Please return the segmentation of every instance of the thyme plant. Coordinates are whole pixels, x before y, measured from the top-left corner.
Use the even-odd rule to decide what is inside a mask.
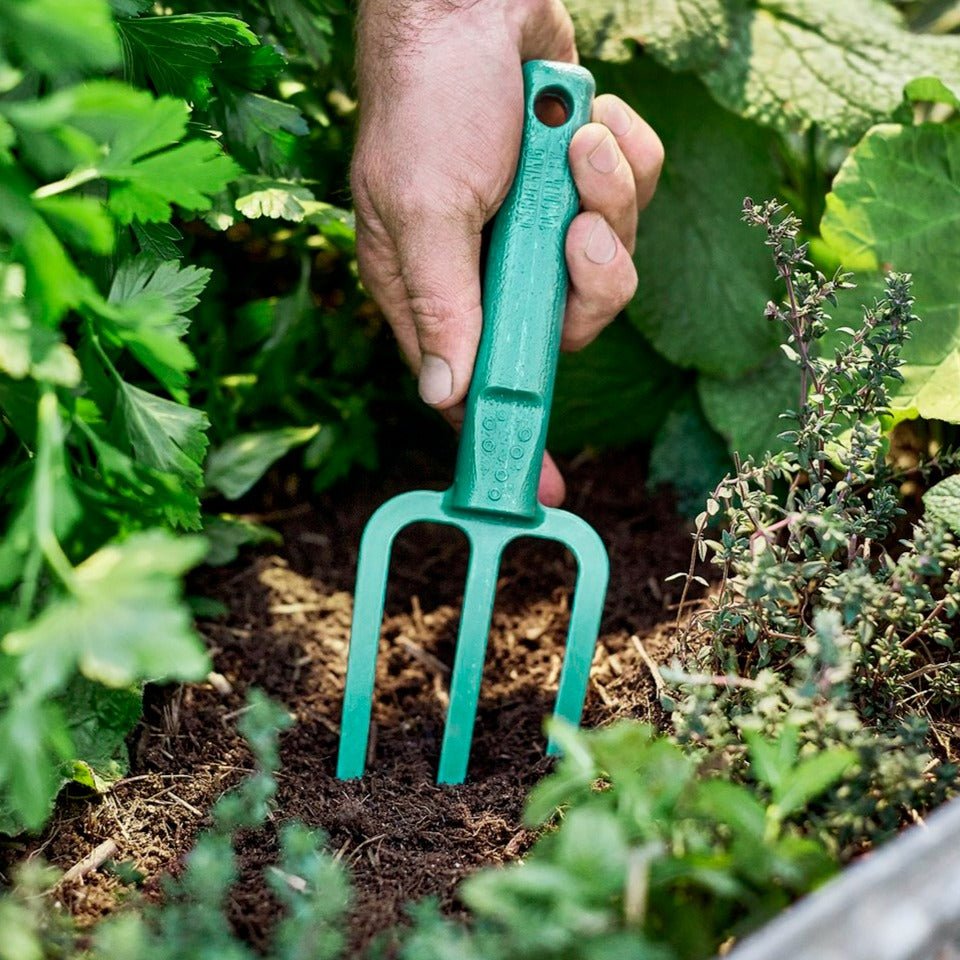
[[[763,229],[786,296],[766,306],[766,318],[783,328],[783,353],[797,369],[798,407],[784,414],[783,450],[743,462],[716,487],[698,519],[688,587],[697,555],[719,568],[719,587],[690,621],[682,640],[697,673],[681,675],[679,735],[743,758],[739,731],[754,724],[770,732],[785,723],[797,723],[811,750],[839,741],[859,749],[863,781],[841,842],[856,842],[896,828],[907,810],[941,800],[953,767],[952,727],[944,721],[960,707],[960,661],[955,652],[960,604],[960,549],[951,530],[938,519],[918,519],[905,539],[898,473],[888,463],[884,424],[891,384],[901,380],[901,352],[916,322],[909,274],[888,273],[882,297],[864,310],[861,326],[832,331],[827,309],[852,282],[842,270],[828,278],[814,268],[799,237],[800,221],[775,200],[760,204],[746,199],[742,219]],[[838,797],[839,809],[850,813],[851,804]],[[724,520],[719,534],[710,529],[715,520]]]

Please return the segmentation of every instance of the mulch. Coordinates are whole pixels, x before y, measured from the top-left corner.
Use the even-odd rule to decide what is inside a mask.
[[[438,787],[434,782],[466,563],[466,543],[453,531],[421,525],[401,535],[395,546],[377,674],[372,760],[362,781],[340,782],[333,776],[359,534],[367,517],[381,500],[401,490],[442,485],[444,462],[406,456],[370,479],[291,505],[289,492],[260,510],[284,536],[284,544],[194,576],[190,591],[227,603],[230,615],[199,623],[213,653],[216,674],[210,682],[149,691],[144,722],[131,740],[131,773],[103,798],[64,796],[44,836],[13,849],[18,858],[40,854],[65,870],[109,838],[144,877],[140,890],[148,899],[162,896],[161,877],[179,869],[212,804],[251,768],[250,756],[234,725],[248,688],[256,685],[285,705],[298,721],[281,739],[282,766],[275,814],[267,829],[242,834],[238,846],[240,874],[229,907],[236,930],[256,947],[265,947],[280,909],[261,877],[277,853],[277,827],[294,817],[327,833],[330,850],[350,868],[355,894],[350,923],[351,953],[356,954],[406,917],[405,904],[432,895],[448,913],[457,914],[456,887],[464,876],[480,867],[520,858],[535,838],[522,824],[523,797],[552,764],[543,754],[542,724],[556,690],[575,570],[571,557],[558,545],[526,540],[509,549],[501,570],[468,782],[460,787]],[[649,660],[669,660],[679,586],[663,578],[687,567],[691,536],[666,495],[645,491],[639,453],[613,453],[567,465],[568,507],[592,522],[609,548],[612,574],[602,631],[593,666],[584,722],[596,726],[624,716],[661,721]],[[99,869],[58,890],[60,901],[86,926],[115,909],[130,894],[116,875]]]

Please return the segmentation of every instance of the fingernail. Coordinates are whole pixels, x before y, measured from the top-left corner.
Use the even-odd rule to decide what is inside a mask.
[[[594,169],[603,174],[611,173],[617,168],[619,161],[619,151],[613,137],[608,134],[604,134],[603,138],[589,155],[588,160]]]
[[[441,357],[431,354],[425,354],[422,359],[418,382],[419,394],[423,401],[430,405],[440,404],[449,398],[453,389],[453,380],[451,368]]]
[[[632,120],[626,108],[621,104],[614,101],[609,104],[604,114],[603,121],[608,128],[617,136],[622,136],[628,132],[632,124]]]
[[[615,235],[602,216],[598,216],[589,236],[584,251],[587,258],[594,263],[600,265],[606,264],[613,260],[617,251],[617,244]]]

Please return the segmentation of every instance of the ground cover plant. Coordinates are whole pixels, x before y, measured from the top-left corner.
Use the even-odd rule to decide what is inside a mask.
[[[696,598],[698,569],[686,571],[675,663],[654,669],[666,712],[647,711],[674,740],[635,723],[568,739],[568,758],[533,792],[527,814],[532,829],[559,817],[520,866],[475,875],[461,889],[475,922],[468,931],[427,904],[385,948],[413,956],[707,956],[954,791],[960,490],[943,447],[959,417],[960,238],[948,214],[960,202],[960,48],[954,4],[869,1],[570,3],[583,51],[602,88],[620,92],[651,120],[668,148],[663,182],[637,238],[641,297],[595,346],[562,362],[552,443],[559,451],[646,441],[652,480],[674,484],[683,507],[697,514],[694,561],[711,561],[720,579],[713,598]],[[193,624],[193,612],[217,613],[219,601],[185,597],[183,574],[200,562],[233,562],[244,543],[278,541],[263,519],[285,512],[271,509],[376,465],[380,424],[409,387],[356,280],[345,188],[351,124],[351,11],[337,0],[243,0],[222,14],[190,0],[160,7],[144,0],[81,0],[66,19],[46,0],[0,0],[0,692],[0,834],[42,828],[65,781],[103,793],[126,774],[146,680],[202,680],[212,664]],[[228,851],[266,818],[276,778],[270,731],[282,715],[253,700],[246,731],[263,771],[217,808],[184,873],[166,888],[167,908],[125,913],[93,937],[42,907],[51,877],[27,870],[0,906],[0,956],[112,955],[251,955],[222,912],[234,879]],[[290,915],[270,947],[278,957],[341,953],[345,880],[319,835],[291,826],[269,882]],[[889,431],[906,420],[926,443],[918,462],[891,461]],[[800,218],[761,202],[745,207],[746,219],[767,231],[769,251],[736,217],[743,197],[785,196]],[[925,519],[903,518],[904,479],[924,493]],[[282,457],[284,485],[250,493]]]

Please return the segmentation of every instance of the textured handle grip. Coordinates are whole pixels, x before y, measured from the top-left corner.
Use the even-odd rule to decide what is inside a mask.
[[[524,120],[522,144],[515,181],[494,223],[483,291],[483,328],[475,368],[468,395],[455,476],[447,504],[455,508],[534,520],[540,513],[537,490],[545,444],[569,280],[564,255],[567,228],[579,209],[579,199],[569,167],[568,150],[573,133],[589,119],[594,88],[593,77],[581,67],[535,60],[524,65]],[[568,119],[560,126],[548,126],[536,117],[535,102],[545,94],[564,102]]]

